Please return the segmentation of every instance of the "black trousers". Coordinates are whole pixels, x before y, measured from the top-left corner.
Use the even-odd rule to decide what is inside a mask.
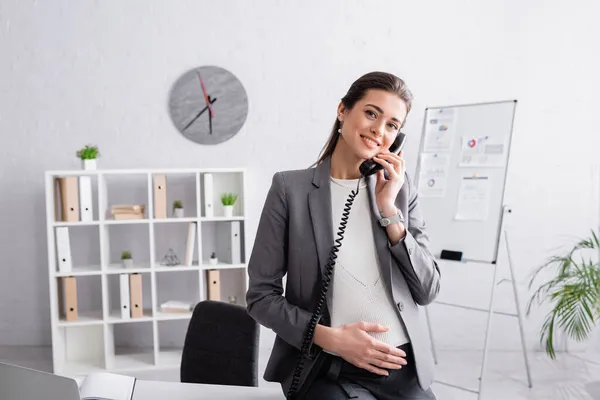
[[[412,400],[429,399],[436,400],[435,396],[429,388],[426,392],[418,386],[413,350],[409,343],[398,347],[407,353],[407,364],[398,370],[388,370],[389,376],[378,375],[353,365],[341,358],[327,353],[321,353],[322,360],[314,368],[300,392],[300,398],[304,400],[344,400],[348,399],[367,400],[386,400],[399,399]]]

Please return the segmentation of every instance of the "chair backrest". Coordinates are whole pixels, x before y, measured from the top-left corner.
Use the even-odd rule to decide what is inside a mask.
[[[192,315],[185,338],[180,371],[181,382],[229,385],[240,386],[258,386],[258,354],[260,329],[258,323],[249,316],[245,308],[239,305],[207,300],[197,304]]]

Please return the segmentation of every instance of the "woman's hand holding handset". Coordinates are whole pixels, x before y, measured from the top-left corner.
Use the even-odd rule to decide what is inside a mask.
[[[408,362],[405,361],[406,353],[400,349],[389,345],[370,336],[367,332],[386,332],[388,328],[375,323],[357,322],[358,323],[348,324],[337,328],[333,328],[321,325],[317,325],[314,338],[314,343],[326,350],[338,355],[348,362],[358,367],[379,375],[388,376],[388,369],[399,369]]]

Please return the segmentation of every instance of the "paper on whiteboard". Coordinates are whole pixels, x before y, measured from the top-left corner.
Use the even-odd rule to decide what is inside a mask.
[[[452,147],[455,132],[456,118],[456,114],[457,112],[455,108],[441,108],[437,109],[428,109],[426,115],[426,126],[425,135],[424,152],[435,152],[450,151]]]
[[[418,186],[418,194],[422,197],[442,197],[445,195],[450,161],[450,154],[424,153],[421,156],[421,161]]]
[[[501,167],[504,161],[505,145],[504,140],[488,136],[482,136],[478,137],[462,137],[461,154],[459,166],[468,167],[476,166],[483,167]]]
[[[481,221],[485,221],[488,217],[490,198],[490,180],[488,176],[463,176],[460,183],[457,208],[456,212],[455,219],[460,220]]]

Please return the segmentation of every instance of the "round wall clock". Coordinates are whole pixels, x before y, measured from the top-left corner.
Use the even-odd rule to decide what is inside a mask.
[[[185,72],[174,84],[171,90],[169,101],[169,109],[172,121],[181,134],[196,143],[209,145],[221,143],[231,138],[238,133],[246,120],[248,109],[248,101],[246,92],[240,81],[230,72],[222,68],[214,66],[202,66]]]

